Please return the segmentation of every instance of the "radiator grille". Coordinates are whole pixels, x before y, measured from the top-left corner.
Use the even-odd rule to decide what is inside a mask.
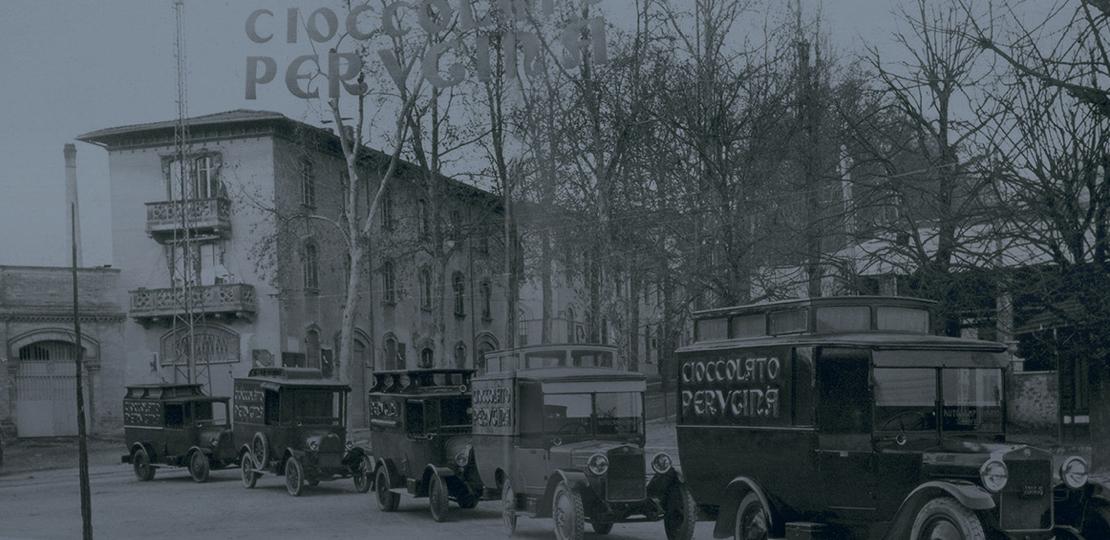
[[[1009,478],[1007,484],[1000,494],[1000,524],[1002,529],[1009,531],[1032,530],[1045,530],[1053,528],[1052,504],[1053,498],[1051,464],[1051,460],[1006,460]]]
[[[606,478],[606,500],[611,501],[640,501],[646,497],[645,470],[644,454],[640,452],[632,453],[625,451],[609,452],[609,468]]]

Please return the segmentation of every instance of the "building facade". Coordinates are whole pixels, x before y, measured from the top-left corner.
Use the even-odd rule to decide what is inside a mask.
[[[72,436],[77,434],[75,356],[77,351],[74,325],[71,269],[60,267],[0,266],[0,376],[0,428],[6,436],[27,437]],[[82,359],[85,366],[82,375],[88,425],[90,433],[110,433],[122,425],[121,410],[124,370],[124,313],[117,300],[119,270],[108,268],[83,268],[78,271]]]

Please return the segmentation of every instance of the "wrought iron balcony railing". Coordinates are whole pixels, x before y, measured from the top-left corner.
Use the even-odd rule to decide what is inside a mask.
[[[146,203],[147,214],[146,225],[147,233],[160,242],[172,241],[174,237],[183,238],[187,230],[192,236],[215,236],[222,237],[230,232],[230,200],[224,197],[181,201],[163,201]]]
[[[169,288],[149,289],[141,288],[130,292],[130,316],[141,322],[157,322],[163,319],[168,320],[176,316],[192,314],[210,316],[214,318],[252,318],[256,310],[256,299],[254,286],[247,284],[219,284],[213,285]],[[190,291],[186,304],[186,290]]]

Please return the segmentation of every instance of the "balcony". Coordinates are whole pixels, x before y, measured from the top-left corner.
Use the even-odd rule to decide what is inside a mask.
[[[193,315],[203,315],[209,318],[253,319],[256,309],[256,300],[254,286],[246,284],[219,284],[191,287],[189,307]],[[184,288],[141,289],[130,291],[130,316],[143,324],[170,321],[173,317],[186,314]]]
[[[223,237],[230,232],[230,200],[224,197],[188,200],[183,203],[179,201],[166,201],[146,203],[147,214],[146,227],[147,233],[160,243],[173,242],[175,235],[179,239],[184,237],[187,229],[193,238],[200,239],[207,237]]]

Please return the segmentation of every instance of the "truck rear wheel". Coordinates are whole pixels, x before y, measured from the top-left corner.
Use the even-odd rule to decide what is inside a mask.
[[[210,463],[207,455],[200,451],[194,451],[190,456],[188,469],[191,476],[194,481],[200,483],[204,483],[209,479],[210,473]]]
[[[986,536],[981,522],[977,515],[950,497],[941,497],[932,500],[927,503],[919,510],[912,527],[910,538],[914,540],[985,540]]]
[[[378,470],[375,477],[375,489],[377,502],[379,507],[382,511],[389,512],[396,511],[399,504],[399,495],[390,491],[390,486],[384,464],[379,466]]]
[[[769,510],[765,508],[759,497],[753,492],[749,492],[741,501],[737,508],[735,520],[734,540],[765,540],[769,537],[770,525],[770,519]]]
[[[683,484],[679,484],[668,490],[664,504],[664,524],[667,540],[692,540],[697,519],[697,506],[687,486]]]
[[[429,479],[429,503],[432,516],[436,522],[443,522],[447,520],[448,514],[448,494],[447,489],[442,478],[435,474],[432,474]]]
[[[361,493],[365,493],[369,491],[372,483],[373,466],[369,457],[363,456],[360,460],[357,468],[353,471],[352,476],[356,492]]]
[[[136,477],[141,481],[149,481],[153,479],[155,475],[155,469],[151,463],[151,459],[145,448],[139,447],[133,452],[132,459],[133,470]]]
[[[560,540],[582,540],[584,533],[584,507],[581,494],[574,490],[564,481],[560,481],[556,487],[553,497],[552,516],[556,538]]]

